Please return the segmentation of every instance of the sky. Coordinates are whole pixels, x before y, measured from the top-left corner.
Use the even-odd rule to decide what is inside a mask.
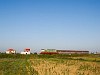
[[[100,0],[0,0],[0,51],[3,52],[10,48],[12,48],[19,52],[23,51],[26,48],[31,48],[31,51],[34,52],[38,52],[42,49],[48,49],[46,48],[53,49],[61,49],[84,50],[88,50],[92,52],[100,51]]]

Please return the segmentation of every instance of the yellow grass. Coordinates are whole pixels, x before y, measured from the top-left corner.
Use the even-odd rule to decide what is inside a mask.
[[[61,59],[30,59],[29,62],[31,62],[32,67],[37,71],[39,75],[100,75],[100,63],[94,62],[83,61],[77,60],[67,60],[63,59],[65,60]]]

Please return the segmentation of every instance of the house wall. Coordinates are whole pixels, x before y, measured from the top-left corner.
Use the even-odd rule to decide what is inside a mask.
[[[15,54],[16,52],[17,51],[12,51],[8,50],[7,52],[6,50],[6,54]]]
[[[6,54],[9,54],[9,51],[6,51]]]
[[[30,54],[30,52],[21,52],[21,54]]]

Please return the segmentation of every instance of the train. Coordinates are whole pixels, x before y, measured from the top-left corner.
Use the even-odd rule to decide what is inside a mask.
[[[62,50],[50,49],[41,49],[40,55],[41,54],[51,54],[49,55],[54,54],[89,54],[89,51],[85,50]]]

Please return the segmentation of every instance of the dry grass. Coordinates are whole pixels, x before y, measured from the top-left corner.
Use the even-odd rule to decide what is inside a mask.
[[[69,60],[61,59],[57,59],[53,58],[55,59],[30,59],[31,64],[33,68],[37,71],[39,75],[100,75],[100,63],[94,62],[83,61],[77,60]]]

